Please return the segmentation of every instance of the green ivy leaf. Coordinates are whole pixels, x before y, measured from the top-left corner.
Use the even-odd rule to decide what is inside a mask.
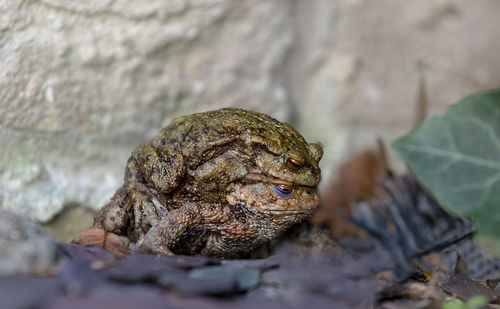
[[[468,309],[473,309],[482,308],[488,305],[489,303],[489,299],[486,297],[482,295],[475,295],[466,302],[465,307]]]
[[[442,117],[430,117],[419,128],[394,142],[393,147],[403,158],[411,168],[419,181],[440,203],[447,210],[458,215],[470,217],[476,222],[477,231],[500,238],[500,89],[491,91],[472,95],[465,98],[457,104],[449,108],[446,114]]]

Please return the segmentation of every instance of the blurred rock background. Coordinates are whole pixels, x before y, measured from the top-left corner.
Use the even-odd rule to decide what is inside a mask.
[[[422,1],[385,0],[145,0],[141,1],[123,0],[0,0],[0,207],[12,209],[57,230],[57,225],[65,227],[56,238],[68,240],[91,223],[91,211],[103,206],[121,183],[124,166],[131,150],[138,144],[151,138],[175,116],[227,106],[242,107],[266,113],[293,124],[309,141],[321,141],[325,147],[325,155],[321,163],[326,184],[340,162],[353,153],[374,145],[378,135],[389,141],[407,132],[413,126],[420,77],[425,75],[431,114],[439,113],[465,95],[500,85],[500,40],[498,36],[500,2],[493,0],[444,0]]]

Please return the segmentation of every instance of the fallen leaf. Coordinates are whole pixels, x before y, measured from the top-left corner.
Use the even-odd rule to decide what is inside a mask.
[[[321,199],[319,208],[312,218],[313,223],[321,225],[324,224],[328,226],[333,236],[337,238],[350,236],[357,237],[366,237],[365,232],[347,220],[351,215],[351,205],[360,200],[367,200],[377,195],[376,182],[380,177],[384,170],[383,160],[380,153],[373,151],[365,151],[353,157],[343,164],[339,169],[337,177],[327,190],[325,196]]]
[[[130,253],[130,249],[127,247],[119,236],[113,233],[105,231],[101,229],[95,227],[83,231],[76,235],[72,242],[73,244],[77,244],[82,246],[102,248],[110,252],[119,257],[122,257]]]
[[[450,274],[447,280],[442,283],[441,288],[444,291],[454,296],[463,300],[468,300],[477,295],[482,295],[488,298],[490,303],[494,303],[499,304],[500,298],[500,292],[483,285],[479,282],[459,275]]]

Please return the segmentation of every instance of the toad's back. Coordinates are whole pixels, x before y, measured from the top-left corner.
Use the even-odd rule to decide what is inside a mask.
[[[297,149],[297,151],[308,153],[305,147],[307,143],[303,137],[291,126],[266,115],[246,110],[234,108],[225,108],[218,110],[193,114],[180,117],[173,120],[170,125],[162,129],[158,136],[151,142],[159,150],[167,145],[171,146],[176,145],[186,158],[196,159],[205,153],[207,149],[212,149],[226,143],[231,140],[237,137],[240,142],[255,136],[272,143],[274,150],[282,153],[287,149]]]

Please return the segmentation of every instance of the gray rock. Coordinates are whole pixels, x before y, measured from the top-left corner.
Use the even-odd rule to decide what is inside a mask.
[[[9,211],[0,209],[0,275],[26,274],[40,272],[45,270],[53,264],[55,257],[55,247],[51,236],[42,228],[23,216],[13,213]]]
[[[222,282],[226,279],[226,284],[225,289],[218,290],[214,288],[214,290],[207,294],[219,294],[241,292],[253,289],[259,284],[261,273],[259,269],[254,268],[233,266],[222,265],[208,266],[191,270],[188,277],[201,281],[205,280],[212,282],[212,287],[216,287],[219,280]],[[228,290],[226,289],[230,286],[229,281],[233,282],[232,287]]]

